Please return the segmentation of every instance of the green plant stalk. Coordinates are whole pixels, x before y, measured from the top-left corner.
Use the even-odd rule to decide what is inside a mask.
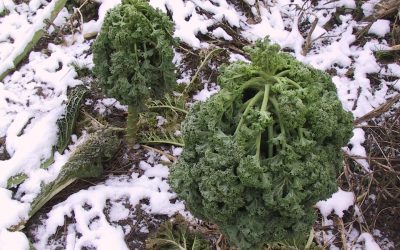
[[[136,143],[138,127],[138,123],[139,113],[136,107],[132,105],[128,105],[127,127],[127,137],[130,144],[133,145]]]
[[[58,186],[43,199],[41,200],[36,204],[32,205],[33,209],[29,212],[29,218],[30,218],[38,211],[52,198],[57,194],[63,190],[72,183],[79,178],[73,178],[69,180],[68,180],[64,183]]]
[[[273,127],[274,123],[273,123],[269,125],[268,130],[268,140],[272,140],[274,137],[274,129]],[[273,156],[273,143],[268,143],[268,158],[274,157]]]
[[[266,79],[263,77],[259,76],[251,79],[244,83],[240,88],[242,91],[248,88],[249,88],[264,89]]]
[[[250,108],[254,106],[257,102],[263,96],[264,92],[265,91],[259,91],[251,100],[247,106],[245,110],[242,115],[238,125],[234,133],[234,135],[237,135],[240,130],[241,127],[243,123],[245,118],[244,118],[247,114],[249,112]]]
[[[314,235],[314,230],[312,227],[310,231],[309,237],[306,244],[304,249],[306,250],[310,249],[313,241]]]
[[[264,95],[261,107],[260,112],[264,112],[267,110],[267,106],[269,97],[270,86],[268,83],[265,87]],[[257,145],[256,154],[256,159],[260,159],[261,143],[262,132],[260,132],[257,137],[256,140],[256,147]]]
[[[284,76],[289,72],[291,71],[289,70],[285,70],[275,75],[276,77],[280,77]]]
[[[154,106],[150,106],[147,108],[152,109],[163,109],[163,108],[167,109],[171,109],[171,110],[180,112],[186,115],[187,113],[188,115],[188,111],[180,108],[169,105],[158,105]]]
[[[2,80],[17,67],[17,65],[21,62],[37,43],[43,35],[45,32],[44,28],[37,30],[34,34],[32,38],[25,46],[21,53],[17,54],[13,60],[12,58],[12,65],[6,69],[5,70],[4,72],[0,72],[0,81]],[[67,0],[55,0],[54,8],[51,12],[49,19],[51,23],[53,21],[64,6]],[[44,19],[39,21],[40,22],[44,23]]]
[[[283,125],[283,119],[281,117],[279,106],[279,105],[275,98],[273,97],[270,98],[273,107],[275,108],[277,117],[278,117],[279,124],[281,131],[280,131],[284,138],[286,138],[286,131]],[[284,149],[286,145],[286,141],[284,141],[282,145],[282,146]]]
[[[143,141],[140,141],[140,143],[145,144],[151,145],[158,144],[167,144],[176,146],[180,147],[184,147],[184,143],[176,142],[177,141],[164,140],[160,139],[160,140]]]
[[[279,82],[281,83],[283,81],[280,79],[283,79],[287,82],[285,83],[289,83],[293,86],[298,89],[302,89],[302,87],[296,82],[286,77],[279,77],[275,76],[274,78]]]

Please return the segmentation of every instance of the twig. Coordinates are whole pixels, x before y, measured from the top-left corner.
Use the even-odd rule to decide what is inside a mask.
[[[220,243],[222,242],[223,238],[223,234],[221,234],[218,239],[216,243],[216,249],[218,250],[222,250],[220,247]]]
[[[380,214],[384,211],[390,209],[400,209],[400,207],[387,207],[379,211],[374,220],[373,224],[373,228],[376,228],[376,222]]]
[[[386,155],[382,149],[380,145],[373,134],[371,134],[372,137],[379,149],[386,161],[389,167],[392,168],[391,164],[390,163],[390,162],[386,156]]]
[[[153,151],[165,156],[170,160],[174,162],[178,161],[177,160],[177,158],[161,150],[145,145],[141,145],[143,148],[149,151]]]
[[[365,121],[375,117],[388,111],[393,105],[395,103],[399,100],[400,100],[400,94],[398,94],[392,98],[385,103],[379,106],[379,107],[363,116],[354,120],[353,124],[357,125]]]
[[[346,232],[342,218],[338,217],[337,220],[339,228],[341,238],[342,242],[342,248],[343,250],[347,250],[348,249],[347,247]]]
[[[192,79],[188,85],[186,86],[184,91],[182,92],[184,93],[188,93],[195,80],[197,79],[200,72],[205,66],[214,54],[225,49],[221,48],[218,47],[209,52],[205,58],[200,65]]]
[[[313,33],[315,29],[319,19],[316,16],[313,22],[309,32],[306,38],[305,45],[304,43],[303,49],[301,53],[304,56],[308,55],[307,54],[310,50],[312,46],[312,42],[313,42],[311,39],[312,33]]]
[[[171,105],[154,105],[152,106],[148,106],[149,109],[164,109],[162,108],[170,109],[176,112],[177,111],[182,113],[186,115],[188,114],[188,111]]]

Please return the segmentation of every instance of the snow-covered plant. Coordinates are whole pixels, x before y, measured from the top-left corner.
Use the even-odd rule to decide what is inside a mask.
[[[98,84],[106,94],[115,98],[124,104],[128,105],[128,115],[127,128],[128,136],[133,142],[136,136],[138,113],[145,109],[145,102],[150,98],[156,99],[162,97],[166,91],[170,89],[175,82],[174,64],[172,63],[174,38],[172,37],[173,25],[167,16],[159,10],[154,9],[146,1],[138,0],[124,0],[120,5],[108,12],[100,33],[93,47],[93,60],[95,65],[93,70],[98,79]]]
[[[61,171],[56,179],[50,183],[44,185],[40,193],[33,201],[31,205],[31,209],[29,216],[33,215],[47,202],[55,195],[61,191],[67,186],[79,178],[100,177],[103,172],[103,163],[112,158],[118,149],[120,144],[120,140],[116,132],[113,128],[102,128],[92,134],[90,134],[87,140],[82,144],[78,146],[72,154],[67,163],[63,166]]]
[[[65,115],[58,120],[57,123],[59,131],[58,134],[58,141],[56,145],[54,145],[52,155],[46,160],[42,162],[40,168],[47,169],[50,165],[54,163],[54,154],[57,150],[60,154],[64,154],[63,153],[70,143],[71,139],[75,126],[76,120],[79,114],[79,108],[82,101],[84,97],[87,92],[86,88],[82,86],[78,86],[72,90],[68,99],[65,110]],[[7,184],[7,188],[15,187],[25,181],[28,177],[27,173],[18,173],[8,179]]]
[[[186,201],[189,209],[195,216],[216,223],[233,244],[243,249],[260,249],[264,244],[274,242],[286,242],[303,244],[315,219],[315,215],[312,207],[318,200],[325,199],[337,189],[335,179],[342,163],[341,150],[352,134],[352,115],[343,110],[330,77],[322,71],[310,67],[296,60],[290,55],[279,51],[279,46],[260,41],[253,47],[247,48],[251,58],[251,63],[238,62],[221,69],[219,79],[222,90],[203,103],[196,103],[190,111],[183,125],[182,131],[185,147],[182,155],[177,164],[173,166],[169,182],[180,198]]]

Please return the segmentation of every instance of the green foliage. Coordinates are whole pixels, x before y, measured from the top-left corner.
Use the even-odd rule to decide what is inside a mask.
[[[164,13],[151,7],[145,0],[124,0],[121,4],[107,13],[102,29],[93,46],[93,60],[95,65],[92,72],[97,76],[99,85],[107,95],[115,98],[124,104],[128,104],[127,132],[130,142],[135,143],[138,128],[137,124],[139,115],[145,108],[146,101],[150,98],[157,99],[161,98],[164,94],[175,82],[174,66],[172,62],[173,56],[173,46],[176,42],[172,37],[173,24]]]
[[[66,112],[64,116],[59,120],[57,122],[59,129],[58,144],[57,142],[56,148],[59,153],[62,154],[70,142],[71,136],[75,127],[76,120],[79,113],[79,108],[82,101],[87,91],[86,87],[78,86],[77,88],[73,89],[68,100],[66,108]]]
[[[157,144],[168,144],[183,147],[183,142],[181,137],[175,133],[180,129],[180,124],[184,119],[188,112],[186,105],[185,105],[187,100],[181,96],[172,96],[167,94],[162,100],[154,100],[147,105],[148,109],[148,112],[142,113],[141,116],[139,139],[140,143],[148,145]],[[157,116],[163,116],[168,122],[161,127],[158,125]]]
[[[294,245],[305,245],[306,237],[315,219],[312,207],[318,200],[325,199],[337,189],[335,179],[342,162],[341,148],[350,138],[352,130],[352,116],[343,110],[340,102],[337,97],[335,88],[327,74],[303,64],[288,54],[279,52],[279,46],[260,41],[253,47],[245,48],[251,57],[252,63],[237,62],[221,69],[219,80],[222,90],[204,103],[195,103],[185,120],[182,130],[185,147],[182,155],[177,164],[171,170],[170,183],[180,198],[185,200],[190,210],[195,216],[216,223],[233,244],[242,249],[258,249],[265,244],[275,242],[287,242]]]
[[[33,201],[31,205],[31,209],[29,216],[33,215],[47,202],[55,195],[74,181],[79,178],[100,177],[102,173],[103,168],[102,164],[106,161],[112,158],[118,149],[120,144],[120,141],[115,130],[111,128],[102,128],[89,136],[85,142],[77,147],[70,157],[67,163],[63,167],[57,178],[53,181],[43,186],[41,192]]]
[[[57,121],[59,132],[57,145],[53,146],[53,151],[51,157],[46,160],[42,163],[40,167],[46,170],[50,165],[54,163],[54,151],[57,150],[61,155],[69,144],[71,139],[71,136],[73,132],[75,127],[76,119],[79,113],[79,108],[84,96],[87,92],[86,88],[82,86],[78,86],[72,90],[69,96],[68,101],[66,105],[65,111],[65,115]],[[8,188],[14,187],[20,184],[30,177],[25,173],[18,173],[18,174],[8,179],[7,184]]]
[[[174,145],[179,147],[183,147],[185,145],[184,144],[181,137],[176,136],[172,133],[168,131],[164,131],[160,133],[152,132],[150,132],[142,133],[140,142],[143,144],[149,145],[158,144],[165,144]]]
[[[165,250],[209,250],[210,248],[208,243],[199,235],[190,231],[186,222],[179,218],[176,222],[166,221],[160,228],[156,236],[147,240],[146,245],[147,249],[152,249],[156,250],[160,249]]]
[[[27,179],[30,178],[24,173],[19,173],[11,177],[7,180],[7,188],[11,188],[17,186],[23,182]]]
[[[137,108],[140,113],[145,107],[144,105],[148,98],[158,98],[163,96],[165,91],[169,89],[175,81],[173,58],[173,51],[172,46],[176,43],[171,35],[173,28],[173,24],[166,15],[159,10],[152,8],[146,1],[138,0],[124,0],[121,4],[107,13],[102,29],[93,46],[93,60],[95,65],[93,69],[95,75],[97,76],[99,85],[107,95],[115,98],[124,104],[131,105]]]

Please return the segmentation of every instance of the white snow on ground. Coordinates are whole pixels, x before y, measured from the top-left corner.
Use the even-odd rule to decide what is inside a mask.
[[[29,242],[27,238],[24,233],[20,232],[11,232],[6,229],[0,229],[0,249],[4,249],[4,250],[8,249],[25,250],[29,249]]]
[[[49,3],[45,1],[34,0],[29,2],[29,4],[24,3],[17,5],[11,3],[7,1],[4,5],[10,13],[6,18],[2,18],[0,24],[0,75],[7,70],[14,67],[14,59],[19,56],[26,46],[32,39],[35,33],[45,27],[45,19],[49,19],[51,17],[51,13],[56,4],[57,0],[54,0]],[[40,8],[43,4],[46,7]]]
[[[343,217],[344,213],[343,211],[347,210],[348,208],[354,204],[355,200],[354,194],[351,192],[347,192],[340,189],[337,192],[332,195],[332,197],[324,201],[319,201],[316,205],[317,207],[320,211],[322,215],[326,218],[333,212],[341,218]]]
[[[368,33],[373,34],[374,34],[380,37],[384,37],[386,34],[390,32],[390,21],[388,20],[379,19],[373,23],[368,32]]]
[[[381,249],[377,243],[374,240],[371,234],[367,233],[362,233],[359,237],[357,241],[358,242],[364,242],[365,246],[365,248],[360,248],[358,249],[373,250],[379,250]],[[355,249],[357,249],[356,247]]]
[[[64,224],[65,216],[70,217],[74,214],[75,221],[73,224],[75,231],[82,235],[71,242],[67,242],[66,249],[79,249],[85,246],[92,246],[98,249],[128,249],[123,239],[124,235],[121,226],[111,225],[107,218],[105,211],[107,201],[111,202],[111,211],[109,215],[111,221],[118,221],[127,218],[129,211],[118,202],[126,201],[134,208],[142,199],[149,199],[149,204],[140,206],[144,211],[150,214],[164,214],[170,216],[184,209],[184,204],[178,201],[171,203],[172,199],[176,198],[175,194],[171,193],[170,188],[166,180],[169,172],[168,167],[158,164],[153,164],[143,161],[140,164],[140,169],[145,170],[144,175],[140,176],[136,173],[129,177],[111,177],[103,184],[97,185],[86,190],[82,190],[72,195],[65,201],[56,205],[48,214],[49,219],[46,220],[44,225],[37,229],[37,235],[41,236],[39,241],[34,245],[38,249],[46,249],[49,238],[56,232],[58,227]],[[153,161],[154,154],[150,154],[147,161]]]
[[[84,57],[83,52],[89,48],[89,43],[79,40],[67,47],[49,44],[47,53],[31,52],[27,63],[18,70],[0,82],[0,114],[1,118],[0,125],[0,138],[5,136],[5,147],[11,159],[0,161],[0,187],[2,194],[1,204],[14,204],[19,203],[19,207],[12,209],[8,206],[0,206],[0,214],[7,214],[7,225],[2,225],[1,229],[17,224],[25,217],[20,214],[27,214],[29,207],[23,197],[18,202],[9,195],[3,196],[9,178],[20,173],[25,173],[28,177],[28,181],[22,185],[19,191],[23,190],[29,201],[33,199],[32,194],[37,194],[42,181],[56,178],[58,172],[52,172],[51,168],[47,171],[39,168],[42,163],[51,156],[52,147],[57,141],[57,135],[58,131],[56,121],[63,116],[68,87],[73,87],[82,83],[75,79],[76,73],[71,64],[78,60],[82,62],[88,61]],[[40,15],[47,16],[43,11],[48,11],[52,9],[43,9]],[[14,6],[18,9],[27,6]],[[38,178],[39,172],[43,178]],[[32,183],[34,179],[38,181]]]
[[[270,1],[245,0],[256,14],[254,6],[258,1],[261,21],[254,24],[246,23],[247,18],[224,0],[194,0],[190,1],[176,0],[149,0],[153,6],[170,12],[175,23],[175,36],[188,45],[196,49],[209,47],[197,37],[202,33],[228,40],[232,39],[221,24],[229,25],[233,28],[242,30],[241,35],[250,42],[269,35],[271,41],[291,50],[296,58],[319,69],[336,71],[333,81],[337,88],[339,97],[345,109],[351,111],[356,118],[364,115],[381,104],[392,95],[388,86],[400,91],[399,81],[388,82],[381,80],[379,88],[372,86],[366,75],[374,73],[399,77],[400,68],[399,64],[391,64],[384,70],[375,59],[373,51],[389,48],[384,39],[371,40],[362,47],[354,45],[356,29],[365,26],[354,21],[350,15],[339,15],[342,24],[329,31],[322,27],[331,19],[336,7],[355,8],[355,0],[332,1],[328,0],[319,1],[317,6],[311,8],[311,1],[294,0]],[[30,201],[38,194],[41,182],[46,183],[55,178],[68,157],[69,151],[55,157],[56,162],[47,170],[40,169],[40,164],[50,157],[52,147],[58,139],[56,121],[63,115],[68,88],[81,84],[72,65],[92,67],[91,55],[84,54],[90,47],[90,42],[84,40],[82,34],[76,34],[72,37],[67,37],[64,45],[49,44],[47,53],[31,52],[27,63],[0,82],[0,138],[5,137],[5,147],[11,158],[0,162],[0,248],[11,249],[28,249],[28,242],[24,233],[7,231],[9,227],[17,224],[27,216]],[[184,209],[181,202],[170,203],[176,197],[169,189],[166,179],[169,171],[167,167],[157,163],[154,154],[149,154],[149,158],[138,166],[145,172],[142,176],[134,175],[123,178],[112,177],[104,183],[72,195],[65,201],[53,207],[43,225],[38,229],[39,241],[35,244],[38,249],[50,248],[46,242],[64,222],[65,218],[75,215],[75,222],[67,227],[67,249],[93,246],[99,249],[126,249],[123,228],[110,223],[126,218],[129,213],[120,201],[125,200],[134,206],[142,199],[148,199],[150,204],[141,206],[147,213],[171,215]],[[0,13],[6,9],[11,13],[0,19],[0,70],[11,66],[13,55],[20,50],[35,30],[42,27],[42,20],[49,15],[51,3],[36,0],[29,3],[14,4],[11,0],[2,0],[0,4]],[[332,198],[318,203],[321,211],[326,216],[333,211],[340,216],[354,201],[354,194],[339,190]],[[84,35],[100,30],[106,11],[120,2],[113,0],[96,0],[100,4],[99,18],[83,25]],[[307,54],[302,53],[305,40],[298,28],[306,17],[310,23],[318,18],[316,29],[312,35],[313,45]],[[362,144],[365,139],[363,130],[357,127],[350,142],[352,146],[347,153],[359,156],[367,156]],[[26,173],[29,178],[20,186],[15,200],[6,186],[8,178],[18,173]],[[377,245],[370,234],[352,232],[352,238],[364,244],[366,249],[377,249]],[[369,32],[381,37],[391,31],[387,21],[379,20],[370,27]],[[216,85],[207,85],[195,95],[194,100],[203,101],[218,90]],[[378,0],[363,1],[362,8],[365,15],[371,15]],[[68,11],[64,9],[54,23],[61,25],[66,22]],[[113,100],[103,99],[99,105],[106,110]],[[111,204],[109,215],[104,212],[107,199]],[[242,56],[231,54],[231,60],[246,60]],[[370,171],[366,161],[359,160],[365,171]],[[181,82],[190,82],[190,75],[185,75]],[[173,155],[179,155],[182,148],[176,148]],[[347,74],[350,70],[354,72],[351,77]],[[199,9],[207,12],[211,18],[203,13]]]
[[[206,83],[205,85],[204,83],[204,88],[198,92],[193,96],[193,100],[197,101],[201,101],[203,102],[205,101],[211,96],[219,91],[219,87],[218,85]]]

